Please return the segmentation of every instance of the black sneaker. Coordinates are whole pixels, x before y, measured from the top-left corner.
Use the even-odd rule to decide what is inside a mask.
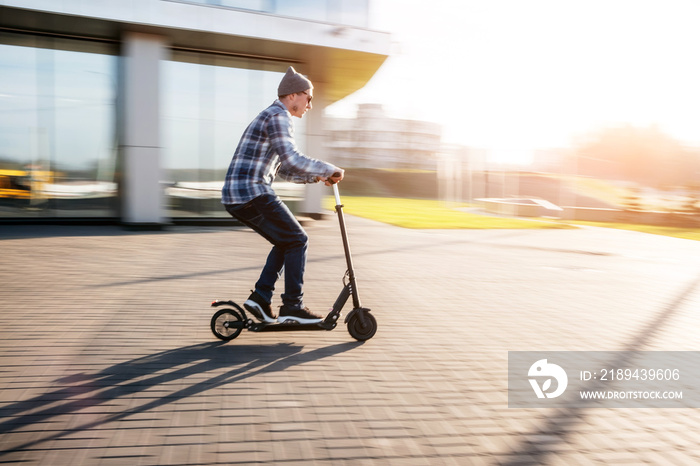
[[[289,308],[284,305],[280,307],[280,311],[278,319],[278,322],[285,323],[296,322],[302,324],[313,324],[323,322],[323,318],[313,313],[307,308]]]
[[[272,323],[277,320],[272,312],[270,304],[265,301],[257,292],[253,291],[244,304],[244,308],[248,311],[261,322]]]

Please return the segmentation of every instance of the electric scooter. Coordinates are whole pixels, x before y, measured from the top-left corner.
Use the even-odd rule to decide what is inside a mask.
[[[224,307],[220,309],[211,317],[211,330],[218,339],[229,341],[235,338],[245,329],[255,332],[312,330],[324,330],[329,331],[335,329],[341,315],[341,311],[350,297],[352,297],[353,310],[346,316],[344,321],[351,336],[359,341],[368,340],[374,336],[377,330],[377,321],[367,308],[362,307],[357,286],[342,208],[337,184],[333,184],[336,205],[335,209],[337,213],[347,266],[347,270],[343,278],[344,286],[328,314],[322,322],[314,324],[286,323],[272,323],[258,322],[247,316],[243,308],[233,301],[229,300],[217,300],[211,303],[212,307]]]

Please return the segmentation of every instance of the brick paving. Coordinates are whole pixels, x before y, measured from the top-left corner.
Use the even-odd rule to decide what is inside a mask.
[[[375,337],[364,343],[354,342],[343,325],[331,332],[244,333],[227,344],[215,339],[209,329],[212,299],[245,300],[269,247],[250,230],[215,227],[172,227],[162,232],[131,233],[115,227],[0,226],[0,462],[33,465],[374,464],[697,464],[700,460],[700,417],[695,409],[508,409],[507,404],[507,354],[509,350],[700,350],[696,332],[700,319],[700,242],[605,229],[448,231],[405,230],[349,216],[348,223],[363,305],[372,308],[380,327]],[[345,261],[334,217],[308,227],[311,243],[306,286],[306,305],[320,312],[330,307],[341,287]]]

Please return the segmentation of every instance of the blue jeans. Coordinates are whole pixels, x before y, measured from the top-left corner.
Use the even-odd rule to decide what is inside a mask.
[[[226,210],[235,218],[261,235],[273,245],[259,278],[255,286],[257,293],[270,304],[272,300],[276,282],[280,277],[284,269],[285,279],[285,293],[281,295],[283,304],[289,308],[298,308],[303,307],[303,279],[306,262],[306,253],[308,246],[308,237],[305,231],[285,204],[281,202],[278,196],[271,194],[264,194],[244,204],[225,205]]]

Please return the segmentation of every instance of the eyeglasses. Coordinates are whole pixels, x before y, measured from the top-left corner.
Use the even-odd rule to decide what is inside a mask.
[[[307,103],[310,103],[312,101],[313,97],[314,96],[309,94],[305,91],[302,91],[301,93],[306,95],[307,97]]]

